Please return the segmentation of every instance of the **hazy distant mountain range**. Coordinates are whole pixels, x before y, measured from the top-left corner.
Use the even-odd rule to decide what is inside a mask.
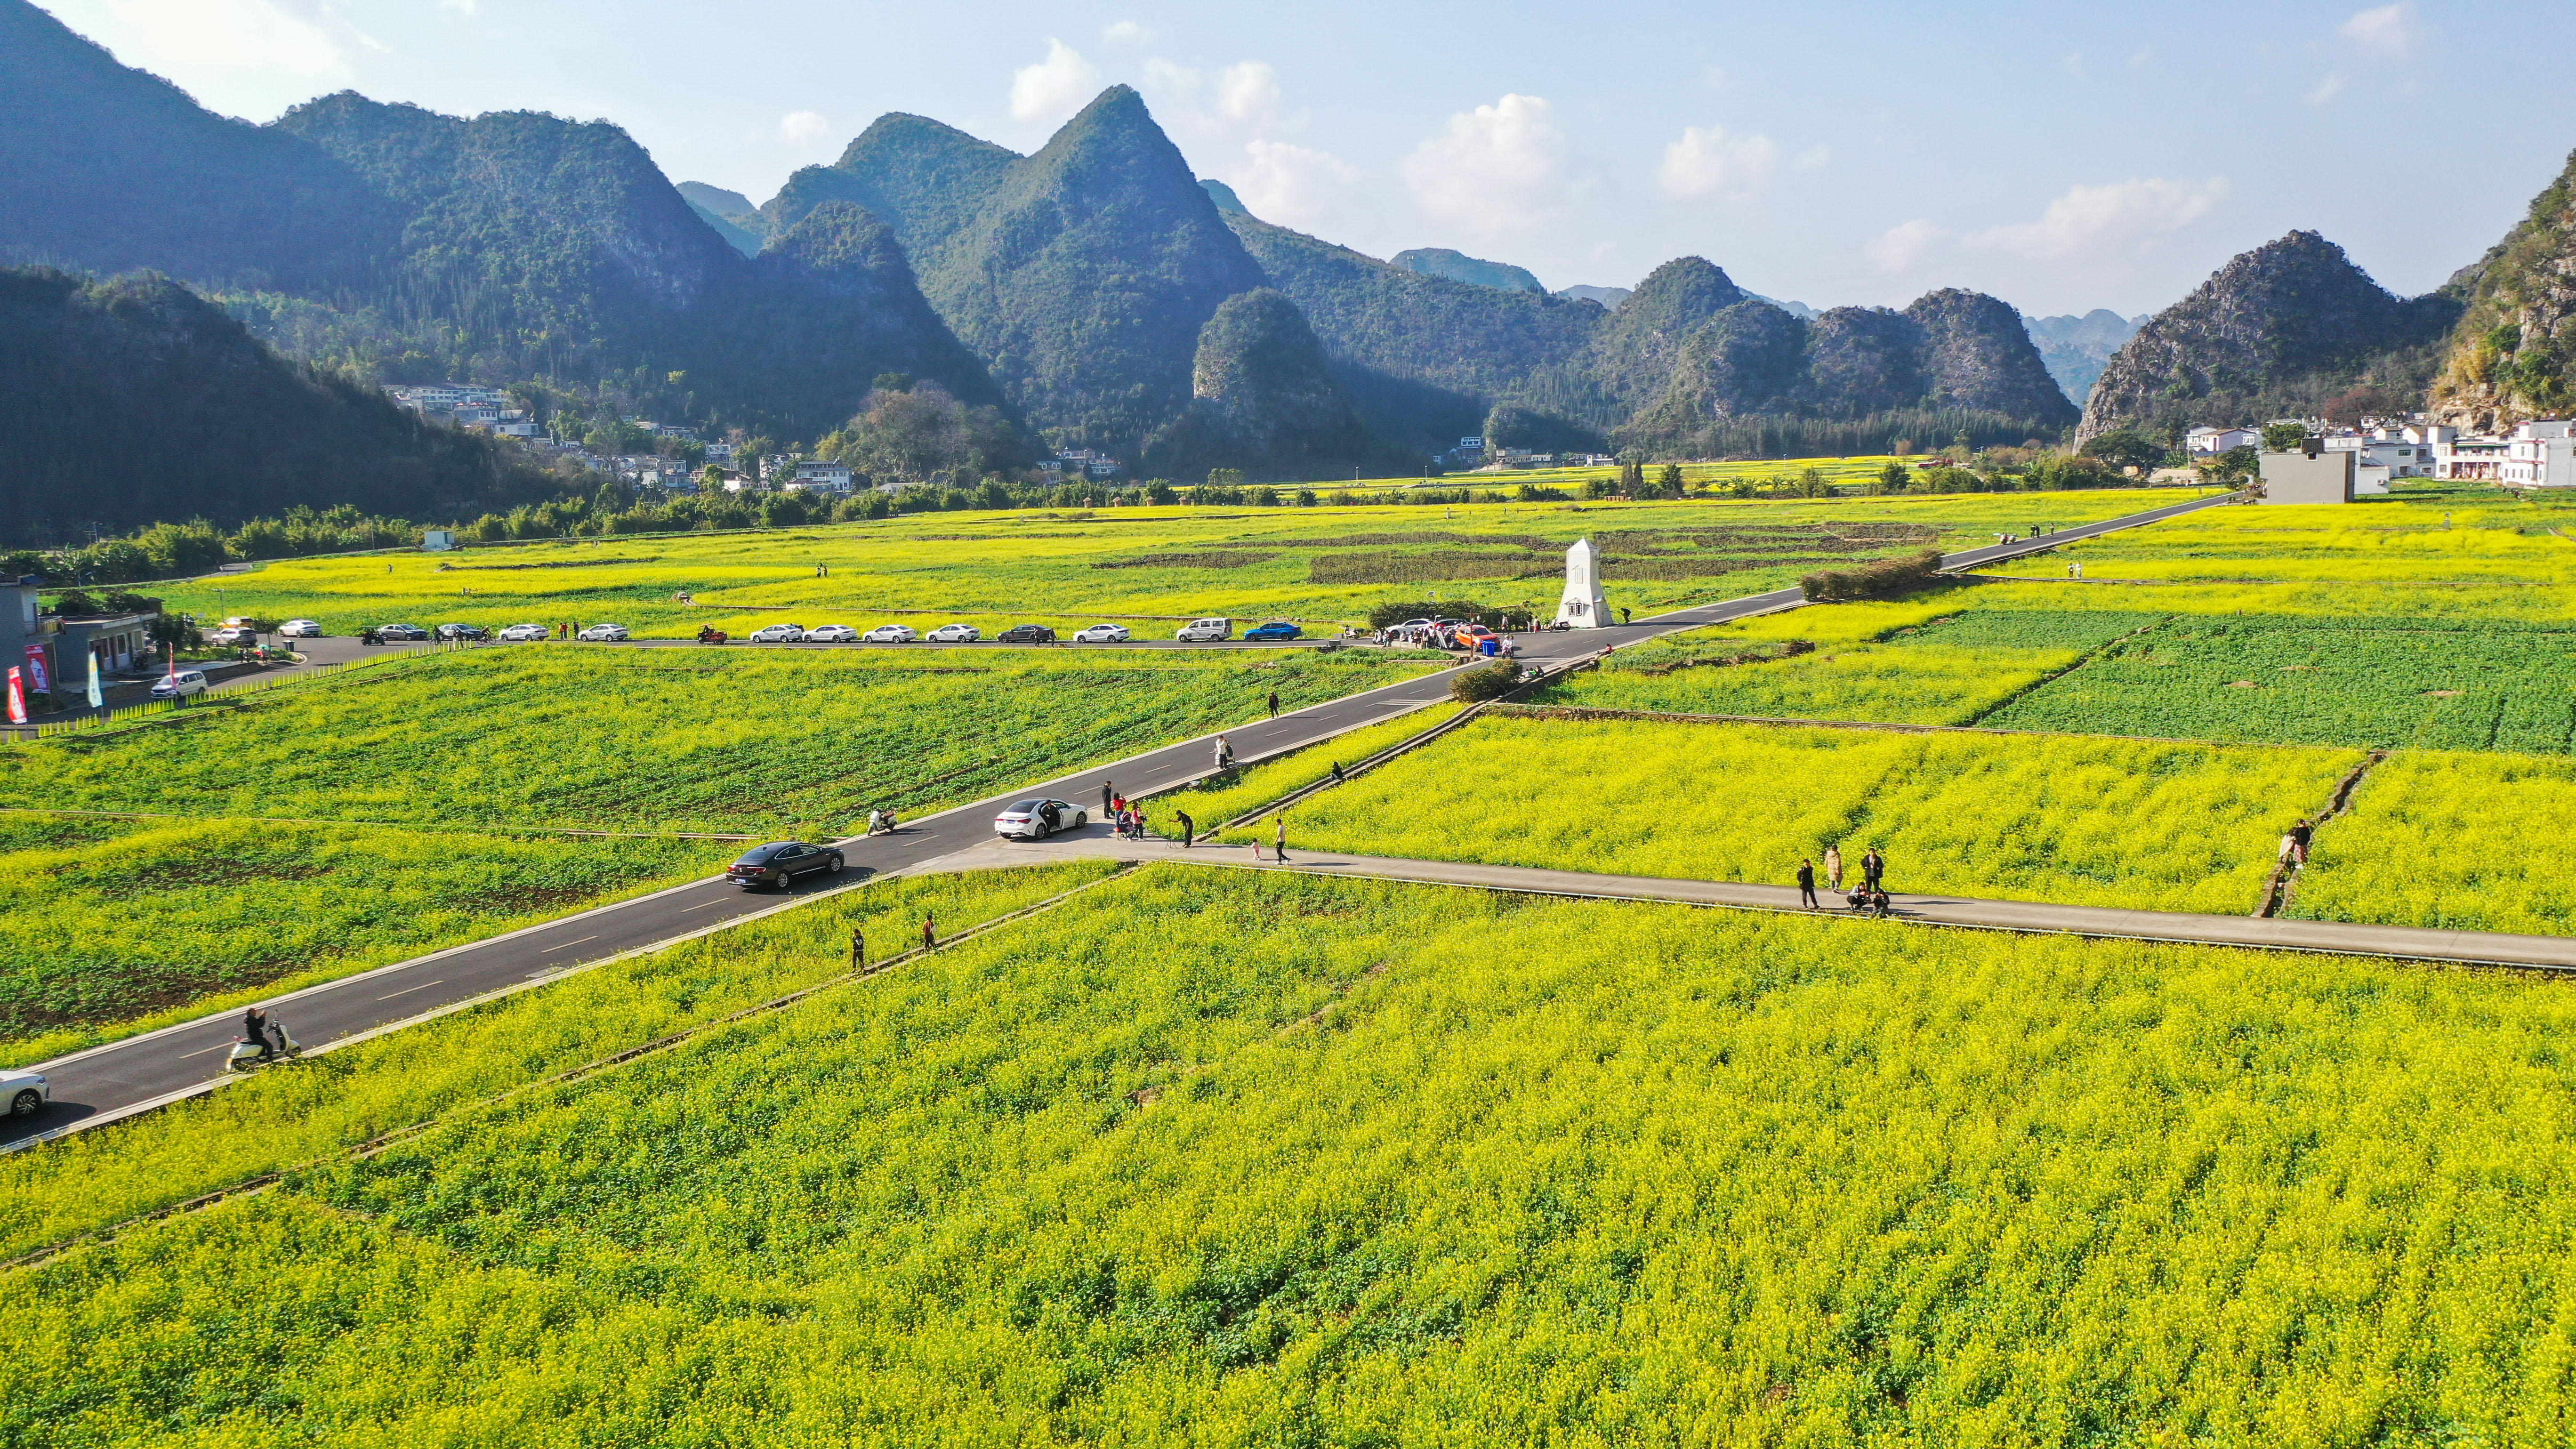
[[[287,353],[363,378],[517,383],[790,439],[814,439],[852,416],[880,377],[896,372],[1003,409],[1034,441],[1108,451],[1168,477],[1219,464],[1276,476],[1400,466],[1473,433],[1505,443],[1705,455],[1874,450],[1895,441],[2001,443],[2062,438],[2078,418],[2067,388],[2112,345],[2085,427],[2177,421],[2313,391],[2320,378],[2431,376],[2366,359],[2430,346],[2461,301],[2382,306],[2340,291],[2324,258],[2259,255],[2123,340],[2114,314],[2029,320],[1982,294],[1937,290],[1906,308],[1811,308],[1754,296],[1700,257],[1668,262],[1633,289],[1542,290],[1528,271],[1433,248],[1382,261],[1253,217],[1224,185],[1198,180],[1134,91],[1114,86],[1027,157],[922,116],[883,116],[829,165],[803,168],[766,202],[695,182],[674,185],[618,127],[510,111],[462,119],[342,93],[299,106],[266,127],[220,119],[18,0],[0,0],[0,260],[104,273],[151,267],[213,297]],[[2549,265],[2566,233],[2561,209],[2527,226],[2478,315],[2533,319],[2509,348],[2497,326],[2447,377],[2470,406],[2519,407],[2560,364]],[[2282,312],[2330,306],[2332,347]]]

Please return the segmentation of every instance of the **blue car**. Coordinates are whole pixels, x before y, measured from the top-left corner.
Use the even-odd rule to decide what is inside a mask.
[[[1302,636],[1302,629],[1296,624],[1286,621],[1269,621],[1247,631],[1242,637],[1247,642],[1296,639]]]

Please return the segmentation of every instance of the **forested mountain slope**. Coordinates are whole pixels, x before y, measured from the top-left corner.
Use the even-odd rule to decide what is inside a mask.
[[[110,531],[192,516],[228,523],[302,504],[320,508],[348,502],[370,512],[416,517],[468,516],[551,495],[553,480],[518,467],[488,438],[424,423],[380,394],[280,357],[213,305],[165,278],[139,273],[96,283],[48,268],[0,269],[0,433],[10,461],[9,485],[0,489],[0,537],[15,543],[57,541],[93,524]]]
[[[2564,170],[2535,198],[2526,217],[2483,260],[2454,277],[2448,289],[2461,295],[2466,307],[2447,342],[2441,372],[2433,388],[2435,406],[2443,421],[2484,431],[2540,416],[2565,417],[2576,404],[2576,154]]]

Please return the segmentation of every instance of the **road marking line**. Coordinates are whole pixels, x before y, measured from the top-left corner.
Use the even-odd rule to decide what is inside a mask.
[[[379,1002],[391,999],[433,986],[441,985],[444,981],[433,981],[378,997]]]
[[[599,939],[597,935],[593,935],[545,949],[539,954],[548,954]]]
[[[700,903],[699,905],[682,908],[681,913],[702,909],[727,903],[722,899]]]
[[[236,1043],[228,1041],[198,1051],[185,1054],[177,1060],[186,1060],[196,1056],[223,1049]]]

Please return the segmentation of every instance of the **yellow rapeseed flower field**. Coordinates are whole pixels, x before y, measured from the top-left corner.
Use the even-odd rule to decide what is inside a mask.
[[[2557,1442],[2571,1409],[2566,1361],[2572,1004],[2556,983],[2257,952],[2007,936],[1160,867],[958,951],[569,1087],[532,1092],[365,1159],[294,1174],[277,1191],[153,1225],[0,1279],[0,1307],[30,1345],[0,1393],[27,1443],[202,1442],[246,1431],[354,1446],[427,1443],[1862,1444]]]

